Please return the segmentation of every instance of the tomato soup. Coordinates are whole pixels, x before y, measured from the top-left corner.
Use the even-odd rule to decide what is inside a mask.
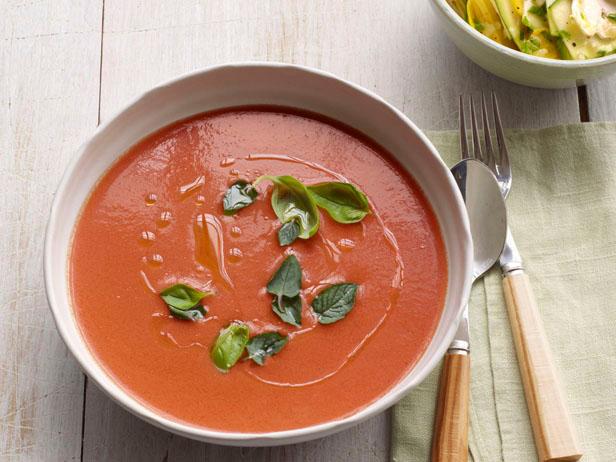
[[[437,220],[420,188],[387,152],[353,130],[315,115],[284,108],[268,107],[243,107],[198,115],[175,123],[147,137],[124,154],[99,181],[85,204],[75,229],[70,258],[70,286],[76,319],[91,351],[107,372],[131,395],[160,414],[182,422],[216,430],[259,433],[303,427],[343,418],[374,402],[396,384],[418,361],[433,335],[443,308],[447,285],[447,259]],[[370,201],[370,213],[357,224],[340,224],[321,210],[319,231],[309,239],[299,239],[283,248],[278,241],[279,222],[270,202],[272,183],[259,182],[256,202],[232,216],[223,215],[223,195],[238,178],[251,182],[261,175],[290,175],[307,185],[329,181],[350,182],[360,187]],[[260,365],[243,357],[226,373],[217,369],[209,355],[220,330],[237,320],[249,326],[251,336],[266,332],[277,332],[289,339],[283,349]],[[295,254],[302,268],[302,327],[283,322],[272,310],[272,297],[265,288],[284,258]],[[351,280],[358,287],[353,308],[343,319],[331,324],[319,324],[310,302],[328,285]],[[158,293],[177,282],[214,293],[202,300],[207,313],[200,321],[181,320],[173,317]]]

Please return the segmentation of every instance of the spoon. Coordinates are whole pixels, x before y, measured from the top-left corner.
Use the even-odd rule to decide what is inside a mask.
[[[440,379],[434,432],[432,444],[432,462],[465,462],[468,458],[468,409],[470,382],[470,362],[468,304],[464,308],[456,334],[445,356]],[[498,259],[503,249],[507,230],[506,209],[496,178],[484,164],[476,160],[466,159],[455,165],[451,171],[464,199],[469,219],[473,244],[473,283],[490,269]]]

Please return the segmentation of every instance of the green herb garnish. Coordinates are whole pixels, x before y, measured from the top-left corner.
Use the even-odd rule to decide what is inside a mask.
[[[300,296],[302,272],[300,265],[297,259],[294,255],[289,255],[283,262],[267,285],[267,291],[274,296],[272,304],[272,309],[283,321],[295,326],[301,326],[301,310],[302,308]]]
[[[241,179],[233,184],[226,192],[223,200],[224,214],[232,215],[242,208],[246,207],[254,202],[258,194],[255,187],[262,181],[271,181],[274,187],[271,199],[272,208],[282,225],[278,233],[279,242],[281,246],[291,245],[297,238],[308,239],[317,232],[320,224],[320,218],[318,207],[323,208],[337,222],[345,224],[360,222],[369,212],[369,203],[366,195],[353,184],[338,182],[326,182],[306,187],[303,183],[289,175],[279,176],[264,175],[256,179],[252,185]]]
[[[343,283],[333,285],[322,291],[312,302],[312,306],[317,315],[318,321],[322,324],[330,324],[338,321],[346,316],[354,306],[356,293],[358,285],[352,283]]]
[[[477,22],[474,23],[474,28],[479,32],[483,32],[485,30],[485,26],[481,23],[477,21]]]
[[[532,54],[540,49],[540,41],[535,37],[530,38],[530,39],[523,42],[522,43],[520,48],[522,52],[529,54]]]
[[[355,223],[361,221],[369,212],[369,204],[366,195],[355,186],[349,183],[335,182],[326,182],[308,186],[308,190],[319,207],[324,209],[335,221],[345,224]]]
[[[248,343],[247,346],[248,357],[260,365],[264,365],[266,356],[272,356],[280,352],[282,348],[288,343],[288,337],[283,336],[276,332],[266,333],[260,334],[251,338]]]
[[[293,297],[299,295],[301,288],[301,280],[302,274],[300,265],[297,259],[294,255],[289,255],[283,262],[267,285],[267,290],[271,295]]]
[[[530,7],[528,11],[533,14],[540,16],[546,16],[547,14],[547,7],[545,3],[543,5],[539,6],[534,5]]]
[[[198,304],[200,300],[210,294],[202,292],[184,284],[176,284],[160,292],[160,295],[168,305],[181,310],[189,309]]]
[[[297,327],[301,327],[302,319],[301,321],[302,307],[301,298],[299,296],[291,297],[279,296],[274,298],[272,302],[272,311],[279,316],[282,321]]]
[[[227,190],[224,196],[223,201],[224,215],[232,215],[241,209],[251,205],[256,199],[258,194],[253,185],[243,180],[238,180]]]
[[[282,225],[278,232],[278,238],[280,246],[285,246],[289,245],[295,241],[298,237],[300,232],[300,228],[296,221],[294,220],[289,222]]]
[[[319,227],[319,214],[316,204],[305,186],[292,176],[271,176],[267,175],[258,178],[254,183],[256,185],[262,181],[269,180],[274,184],[274,188],[271,199],[271,204],[274,211],[280,221],[283,225],[293,221],[299,226],[299,233],[297,237],[304,239],[308,239],[316,233]]]
[[[204,318],[207,312],[203,306],[199,304],[193,308],[185,310],[181,310],[174,307],[168,305],[169,310],[173,316],[180,319],[194,321],[199,320]]]
[[[245,324],[238,322],[234,322],[220,332],[211,350],[211,357],[214,363],[219,370],[226,372],[240,359],[249,341],[249,329]]]
[[[187,285],[183,284],[176,284],[160,292],[160,295],[167,305],[172,315],[177,318],[187,320],[193,320],[203,319],[206,313],[206,311],[200,302],[204,297],[211,295],[211,292],[202,292]]]
[[[616,22],[616,13],[609,13],[608,15],[607,13],[607,18],[611,20],[612,21]]]

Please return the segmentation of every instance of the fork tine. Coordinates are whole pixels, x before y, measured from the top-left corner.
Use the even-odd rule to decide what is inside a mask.
[[[471,124],[473,144],[473,152],[474,150],[473,156],[478,160],[483,162],[483,158],[480,139],[478,132],[477,123],[477,119],[472,95],[470,99],[471,105]]]
[[[468,144],[466,128],[465,123],[464,104],[464,100],[463,95],[460,95],[459,100],[459,120],[460,142],[460,151],[462,160],[469,158]]]
[[[505,141],[504,133],[501,121],[497,98],[495,93],[492,91],[492,101],[495,124],[498,145],[499,151],[499,157],[497,163],[501,163],[508,162],[508,154]]]
[[[482,110],[482,117],[484,137],[485,143],[486,157],[485,161],[486,161],[490,169],[495,170],[495,165],[494,152],[491,140],[490,129],[488,118],[488,113],[487,106],[485,98],[485,94],[482,92],[481,96]]]

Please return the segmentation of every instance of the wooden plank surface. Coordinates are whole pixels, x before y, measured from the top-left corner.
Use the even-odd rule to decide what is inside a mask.
[[[134,96],[161,81],[204,66],[231,61],[264,60],[292,62],[326,69],[375,91],[402,110],[424,129],[445,129],[457,126],[456,97],[461,93],[497,90],[505,120],[509,127],[536,127],[579,121],[577,91],[546,91],[520,87],[489,75],[462,56],[438,28],[427,1],[311,0],[224,1],[166,0],[155,2],[144,0],[45,0],[37,2],[4,1],[0,21],[0,167],[4,180],[0,185],[0,257],[8,264],[0,280],[0,461],[155,461],[180,462],[196,460],[249,461],[384,461],[389,459],[389,416],[387,412],[353,429],[315,442],[277,448],[229,448],[198,443],[158,430],[122,410],[92,385],[87,384],[86,405],[82,410],[84,378],[57,335],[46,305],[42,283],[41,254],[44,228],[53,191],[68,160],[97,123],[100,73],[100,118],[108,118]],[[590,120],[616,120],[616,77],[587,87]]]
[[[0,276],[0,436],[0,461],[62,461],[79,459],[81,447],[83,376],[59,337],[46,303],[42,277],[42,253],[44,233],[53,193],[66,165],[84,139],[97,125],[101,23],[101,5],[99,1],[79,0],[45,0],[37,2],[3,2],[0,17],[0,170],[0,255],[3,266]]]
[[[616,75],[615,75],[587,85],[588,93],[589,117],[590,121],[612,121],[616,120]]]
[[[317,1],[306,2],[302,0],[261,2],[189,1],[150,3],[106,0],[103,41],[101,108],[102,120],[108,118],[131,98],[161,81],[204,66],[231,61],[266,60],[292,62],[322,68],[372,89],[403,110],[423,128],[438,129],[455,127],[457,123],[457,94],[494,89],[500,94],[508,125],[519,127],[543,126],[579,120],[577,92],[573,90],[550,92],[519,87],[489,75],[463,57],[445,37],[440,35],[427,2]],[[90,384],[87,389],[84,448],[84,460],[116,460],[145,461],[154,460],[179,461],[206,460],[226,461],[247,460],[384,461],[389,459],[389,417],[387,413],[355,428],[329,438],[305,444],[265,449],[237,449],[201,444],[168,434],[145,424],[121,409]]]
[[[265,1],[183,0],[152,3],[139,1],[105,0],[105,12],[101,118],[106,118],[139,93],[161,81],[204,66],[232,61],[253,60],[285,61],[317,67],[347,78],[376,92],[410,116],[422,129],[453,129],[457,123],[457,98],[460,93],[477,93],[483,90],[497,90],[509,127],[536,127],[579,121],[576,90],[547,91],[515,85],[490,75],[465,58],[440,30],[427,1],[413,2],[398,0],[375,2],[368,0],[273,0]]]
[[[378,461],[389,461],[389,413],[384,413],[350,430],[325,438],[303,444],[269,448],[236,448],[205,444],[174,435],[146,424],[119,407],[94,386],[89,385],[87,391],[86,420],[83,461],[105,461],[148,462],[153,461],[176,462],[202,461],[223,462],[231,461],[270,462],[294,461],[317,462]]]

